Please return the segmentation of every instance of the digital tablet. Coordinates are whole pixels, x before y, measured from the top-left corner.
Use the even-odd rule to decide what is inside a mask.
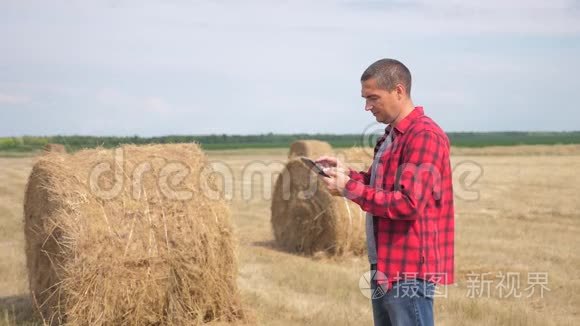
[[[324,172],[322,167],[312,160],[308,158],[304,157],[300,157],[302,161],[303,162],[311,169],[316,173],[325,177],[331,177],[328,175]]]

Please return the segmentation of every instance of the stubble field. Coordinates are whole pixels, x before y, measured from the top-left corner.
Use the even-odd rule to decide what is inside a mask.
[[[529,146],[480,149],[454,149],[452,158],[456,206],[456,284],[439,289],[435,302],[436,324],[443,325],[575,325],[580,324],[580,254],[580,149],[576,146]],[[276,248],[270,225],[271,186],[286,159],[287,149],[246,149],[208,152],[209,157],[231,171],[231,178],[226,178],[226,190],[231,197],[232,215],[239,243],[239,268],[238,281],[244,302],[260,325],[372,325],[372,317],[369,300],[359,290],[359,279],[369,267],[365,257],[347,257],[336,259],[321,257],[306,257],[284,252]],[[25,184],[34,161],[33,157],[0,157],[0,324],[34,324],[40,322],[34,316],[28,295],[27,274],[25,265],[22,208]]]

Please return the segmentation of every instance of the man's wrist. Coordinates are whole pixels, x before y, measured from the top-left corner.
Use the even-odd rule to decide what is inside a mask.
[[[345,184],[343,190],[342,188],[341,195],[344,197],[349,198],[350,191],[349,190],[349,186],[351,189],[352,185],[348,185],[353,182],[355,181],[353,179],[349,177],[349,178]]]

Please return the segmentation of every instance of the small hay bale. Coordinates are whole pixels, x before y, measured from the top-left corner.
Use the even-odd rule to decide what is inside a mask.
[[[43,150],[46,154],[46,152],[67,153],[65,146],[61,144],[55,144],[49,143],[44,146]]]
[[[288,158],[290,159],[302,156],[308,157],[314,159],[320,156],[332,154],[333,152],[332,146],[328,143],[323,141],[315,140],[301,140],[291,143]]]
[[[369,147],[350,147],[352,148],[340,149],[336,150],[336,157],[345,165],[357,171],[367,171],[372,163],[374,154],[373,148]]]
[[[348,254],[360,255],[366,251],[365,214],[358,205],[343,197],[332,196],[326,188],[323,182],[298,159],[292,159],[287,164],[275,183],[271,208],[271,222],[275,239],[279,246],[288,251],[312,255],[322,252],[332,256],[338,256]],[[348,150],[343,152],[348,161],[354,161],[361,152],[357,150]]]
[[[209,198],[202,191],[202,179],[210,189],[216,189],[215,173],[200,179],[201,171],[208,168],[205,156],[197,144],[176,144],[172,145],[126,146],[114,151],[105,149],[83,150],[72,155],[50,152],[40,158],[33,168],[27,186],[24,209],[27,265],[32,299],[45,322],[49,324],[94,325],[154,325],[164,324],[187,325],[212,321],[223,322],[244,320],[244,313],[240,306],[237,285],[237,260],[229,210],[222,198]]]

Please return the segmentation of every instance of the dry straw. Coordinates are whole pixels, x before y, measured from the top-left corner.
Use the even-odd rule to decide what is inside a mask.
[[[291,143],[288,158],[290,159],[302,156],[309,157],[314,159],[318,157],[323,155],[332,154],[333,150],[330,144],[326,142],[317,140],[301,140]]]
[[[580,155],[580,145],[574,144],[567,144],[565,145],[528,145],[506,146],[492,146],[476,148],[462,147],[451,147],[451,154],[453,156],[501,156],[537,156],[554,155],[558,156],[575,155]]]
[[[65,146],[61,144],[56,144],[48,143],[50,144],[46,144],[43,149],[44,152],[50,152],[65,153],[67,152]]]
[[[322,253],[332,256],[351,254],[359,255],[364,253],[366,246],[365,242],[364,213],[359,206],[343,197],[332,196],[326,188],[324,183],[299,159],[290,159],[285,168],[278,178],[275,185],[271,207],[271,221],[275,238],[279,246],[288,251],[310,255]],[[357,167],[361,169],[368,166],[370,162],[367,151],[353,148],[342,152],[340,156],[347,162],[354,162]]]
[[[199,175],[206,164],[206,157],[196,144],[122,146],[123,161],[116,161],[112,151],[103,149],[84,150],[72,155],[50,152],[40,157],[29,178],[25,201],[25,226],[27,263],[32,298],[46,324],[93,325],[188,325],[209,322],[244,321],[244,313],[241,309],[236,281],[237,273],[237,260],[229,210],[222,199],[210,200],[201,191]],[[118,189],[119,193],[109,200],[95,194],[95,186],[107,190]],[[166,196],[171,190],[192,194],[187,200]],[[104,165],[113,167],[90,182],[91,171],[99,170]],[[186,176],[173,168],[180,165],[189,172]],[[215,190],[215,179],[209,179],[208,184]]]

